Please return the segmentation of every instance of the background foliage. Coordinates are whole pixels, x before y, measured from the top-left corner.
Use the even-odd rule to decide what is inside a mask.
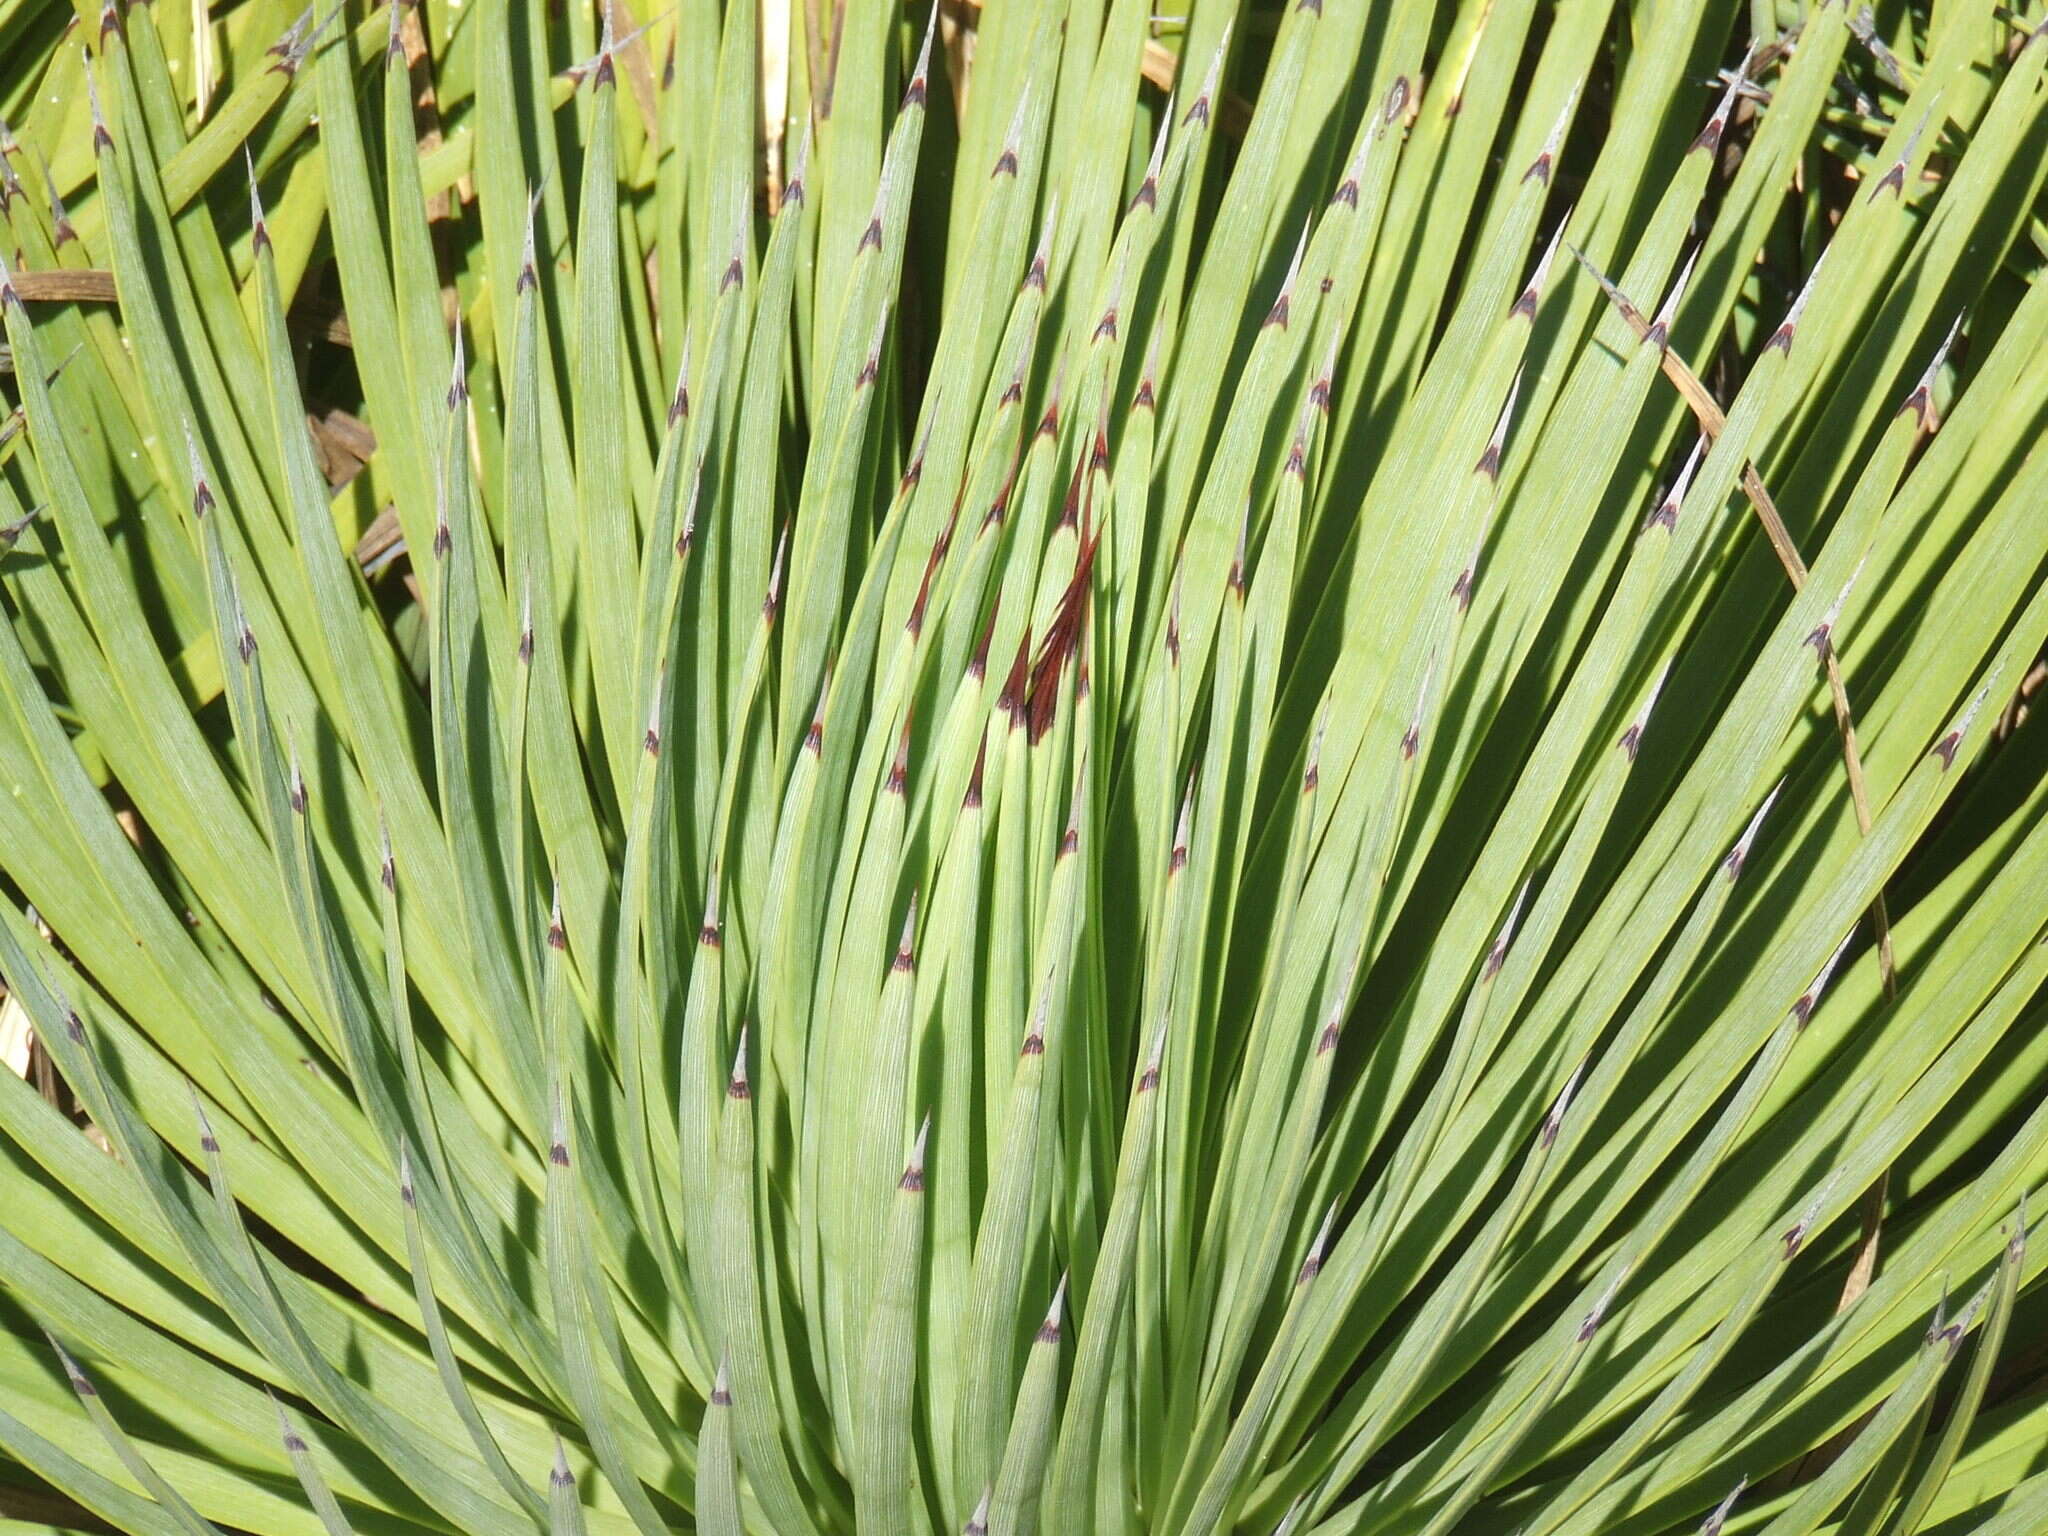
[[[0,3],[8,402],[0,449],[0,971],[23,1070],[0,1084],[0,1530],[1468,1532],[2032,1532],[2048,1527],[2048,1242],[2024,1240],[2048,1166],[2048,755],[2026,706],[2047,631],[2047,39],[2038,5],[1416,0],[954,3],[914,16],[880,0],[686,0],[660,11],[488,0],[293,15],[281,0],[117,8]]]

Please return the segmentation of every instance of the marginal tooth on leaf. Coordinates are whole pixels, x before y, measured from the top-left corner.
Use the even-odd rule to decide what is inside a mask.
[[[572,1165],[567,1144],[567,1117],[561,1091],[558,1087],[554,1093],[554,1106],[548,1158],[551,1165],[566,1169]]]
[[[728,1078],[727,1095],[731,1099],[744,1101],[751,1098],[751,1088],[747,1064],[748,1027],[744,1022],[740,1028]]]
[[[1025,291],[1037,290],[1042,293],[1047,289],[1050,247],[1054,229],[1053,214],[1056,203],[1049,210],[1043,225],[1040,239],[1034,250],[1023,284]]]
[[[579,70],[571,70],[571,76],[580,84],[585,77],[593,81],[593,90],[616,88],[616,67],[611,43],[608,36],[597,57]],[[606,24],[608,31],[610,24],[608,7],[606,13]]]
[[[308,1448],[305,1441],[289,1418],[282,1403],[267,1385],[264,1390],[269,1397],[277,1414],[281,1444],[290,1456],[304,1455]]]
[[[1020,164],[1019,156],[1025,119],[1032,97],[1031,82],[1027,81],[1022,91],[1005,134],[1003,144],[990,175],[990,179],[1006,175],[1014,179],[1019,174]]]
[[[1631,763],[1636,760],[1647,723],[1670,672],[1672,661],[1667,657],[1635,718],[1620,737],[1618,744]]]
[[[109,131],[100,100],[89,54],[80,49],[85,61],[84,76],[88,94],[92,132],[93,152],[96,158],[102,151],[113,151],[114,141]]]
[[[1533,323],[1541,293],[1548,280],[1550,270],[1563,239],[1563,234],[1575,210],[1575,204],[1559,220],[1527,284],[1511,308],[1510,316],[1519,316]]]
[[[236,644],[238,656],[245,666],[251,664],[258,651],[257,640],[249,623],[240,594],[239,584],[230,576],[230,590],[234,623],[237,637]]]
[[[1945,1269],[1941,1276],[1941,1282],[1932,1316],[1923,1336],[1923,1343],[1931,1345],[1940,1338],[1944,1330],[1944,1320],[1948,1312],[1950,1276]]]
[[[1898,157],[1872,187],[1865,202],[1874,202],[1879,195],[1888,190],[1897,198],[1902,199],[1906,174],[1930,120],[1933,107],[1931,102],[1911,132]]]
[[[897,494],[900,500],[920,485],[938,414],[938,407],[943,398],[943,387],[935,385],[929,395],[924,408],[926,423],[914,453],[899,482]],[[957,502],[954,511],[957,517]]]
[[[1419,750],[1423,716],[1438,659],[1437,653],[1432,651],[1419,686],[1416,703],[1407,728],[1400,741],[1400,752],[1404,761],[1413,761]]]
[[[874,384],[877,380],[882,351],[887,337],[888,311],[886,305],[878,319],[874,340],[855,381],[856,391]]]
[[[1305,796],[1314,794],[1319,787],[1319,774],[1320,756],[1329,718],[1330,706],[1327,699],[1319,712],[1306,757],[1300,792]]]
[[[195,519],[203,519],[217,504],[203,465],[192,424],[188,418],[183,424],[188,454],[188,461],[192,482],[191,506]]]
[[[1660,526],[1671,532],[1675,532],[1682,507],[1694,476],[1708,443],[1707,437],[1703,434],[1696,440],[1675,480],[1645,523],[1644,530]]]
[[[1713,153],[1720,145],[1735,104],[1746,86],[1757,49],[1753,44],[1730,77],[1712,116],[1688,148],[1688,153],[1696,152]]]
[[[1856,584],[1867,560],[1867,555],[1856,567],[1816,626],[1805,638],[1803,644],[1814,649],[1817,655],[1824,661],[1832,654],[1832,637],[1839,620],[1841,610]]]
[[[289,749],[289,774],[288,801],[293,812],[303,816],[308,810],[308,794],[296,748],[293,744]]]
[[[857,245],[855,254],[856,258],[863,252],[871,248],[879,252],[883,246],[883,221],[878,212],[868,222]]]
[[[1143,179],[1127,210],[1127,215],[1142,207],[1156,212],[1158,184],[1162,168],[1168,128],[1172,119],[1170,110],[1161,115]]]
[[[464,330],[459,316],[453,327],[453,360],[450,383],[446,397],[447,409],[452,413],[461,409],[470,398],[466,382],[466,364]]]
[[[1616,1273],[1605,1290],[1582,1321],[1576,1335],[1576,1342],[1583,1344],[1591,1340],[1602,1324],[1627,1272],[1624,1268]]]
[[[1351,983],[1356,971],[1357,959],[1355,953],[1347,963],[1342,982],[1333,996],[1330,1007],[1316,1041],[1315,1052],[1317,1056],[1327,1055],[1335,1050],[1341,1039],[1344,1016],[1348,1010]]]
[[[1815,1229],[1822,1211],[1840,1178],[1842,1171],[1838,1166],[1816,1191],[1799,1218],[1779,1236],[1783,1251],[1781,1256],[1784,1261],[1789,1261],[1796,1256]]]
[[[1964,1312],[1953,1321],[1931,1334],[1928,1344],[1942,1346],[1947,1357],[1952,1358],[1959,1350],[1963,1339],[1975,1324],[1988,1298],[1988,1291],[1974,1298]]]
[[[700,947],[708,949],[722,949],[722,921],[719,904],[719,876],[715,864],[706,881],[703,915],[700,922],[697,938]]]
[[[667,414],[666,424],[671,430],[688,418],[691,407],[690,387],[691,357],[691,343],[687,333],[683,340],[676,381]]]
[[[1160,1083],[1169,1019],[1163,1015],[1154,1032],[1145,1062],[1135,1085],[1134,1095],[1141,1095],[1156,1090]]]
[[[907,713],[899,732],[896,750],[883,786],[885,794],[900,796],[906,794],[908,761],[911,741],[912,722]]]
[[[1156,389],[1159,352],[1163,327],[1155,326],[1148,343],[1146,357],[1132,405],[1133,411],[1139,410],[1154,411],[1156,407]]]
[[[1308,239],[1309,229],[1308,220],[1304,220],[1290,264],[1277,297],[1262,323],[1262,328],[1276,326],[1284,329],[1288,325],[1292,293],[1298,278]]]
[[[674,545],[674,551],[678,560],[687,559],[694,546],[694,539],[702,482],[704,460],[699,458],[693,471],[691,483],[683,511],[682,525]]]
[[[1067,1275],[1063,1273],[1057,1285],[1053,1299],[1033,1339],[1034,1345],[1056,1345],[1060,1342],[1063,1309],[1068,1280]]]
[[[1702,247],[1696,245],[1675,280],[1644,338],[1645,342],[1662,351],[1668,347],[1671,326],[1674,322],[1676,307],[1688,285]]]
[[[404,58],[404,48],[401,31],[402,21],[405,7],[402,0],[391,0],[388,9],[387,43],[385,56],[387,67],[394,62],[402,63]]]
[[[1037,1056],[1044,1054],[1049,999],[1042,990],[1031,1023],[1020,1048],[1020,1056]]]
[[[1784,786],[1785,780],[1781,778],[1766,796],[1732,849],[1723,861],[1724,874],[1731,884],[1739,878],[1754,847],[1755,840],[1772,805]]]
[[[789,525],[785,523],[778,534],[768,583],[762,606],[763,623],[772,627],[778,614],[785,559],[789,537]]]
[[[715,1407],[731,1407],[732,1400],[726,1357],[721,1356],[715,1375],[712,1391],[708,1400],[709,1405]]]
[[[1297,1287],[1309,1284],[1320,1274],[1324,1263],[1338,1208],[1338,1202],[1333,1200],[1327,1210],[1324,1218],[1297,1273],[1296,1282]]]
[[[1283,474],[1299,481],[1305,481],[1307,445],[1306,435],[1298,428],[1290,443],[1289,454],[1283,466]]]
[[[1341,328],[1335,328],[1330,334],[1321,364],[1309,391],[1308,400],[1310,408],[1324,416],[1329,415],[1334,378],[1334,370],[1343,337]]]
[[[905,105],[922,107],[926,100],[930,63],[939,11],[937,0],[933,0],[927,19],[927,23],[909,86],[906,91]]]
[[[1168,876],[1171,880],[1187,866],[1191,833],[1191,821],[1196,781],[1195,774],[1191,770],[1178,814],[1173,846],[1170,851],[1168,863]]]
[[[992,1488],[985,1485],[975,1509],[962,1529],[962,1536],[987,1536]]]
[[[1181,124],[1185,127],[1198,121],[1205,126],[1210,124],[1212,117],[1212,105],[1219,87],[1222,68],[1231,41],[1235,23],[1234,19],[1226,25],[1213,54],[1196,97],[1183,116]]]
[[[203,1152],[210,1156],[219,1156],[221,1149],[213,1125],[195,1085],[188,1078],[185,1083],[197,1125],[199,1142]],[[73,1038],[82,1038],[82,1028]]]
[[[980,810],[983,802],[984,774],[986,769],[987,740],[985,733],[978,744],[976,758],[962,800],[962,812]]]
[[[1700,1536],[1720,1536],[1726,1522],[1747,1486],[1747,1479],[1745,1475],[1709,1516],[1700,1528]]]
[[[554,1439],[554,1456],[550,1474],[551,1487],[562,1490],[566,1493],[575,1489],[576,1480],[567,1462],[564,1448],[560,1436],[556,1435]]]
[[[1546,1152],[1555,1145],[1587,1064],[1587,1058],[1582,1056],[1547,1113],[1539,1134],[1539,1145]]]
[[[992,643],[995,624],[1000,608],[1000,599],[992,603],[968,665],[968,675],[978,682],[986,677],[988,656]]]
[[[1815,287],[1815,283],[1826,258],[1826,248],[1805,281],[1781,324],[1766,343],[1765,350],[1777,349],[1789,356],[1799,321]]]
[[[98,1390],[74,1358],[64,1347],[57,1337],[46,1328],[43,1333],[58,1357],[71,1387],[80,1398],[98,1397]]]
[[[918,907],[918,893],[912,889],[898,943],[891,962],[891,971],[897,973],[908,973],[914,971],[915,965],[914,951],[915,929]]]
[[[1532,877],[1525,877],[1482,966],[1481,981],[1490,981],[1498,974],[1504,965],[1529,892]]]
[[[388,827],[380,810],[379,818],[380,865],[379,869],[380,881],[387,891],[397,894],[397,874],[393,849]]]
[[[1091,342],[1114,341],[1118,338],[1119,305],[1121,296],[1123,273],[1120,266],[1112,277],[1112,283],[1108,300],[1091,336]]]
[[[550,918],[545,941],[549,950],[564,951],[567,946],[566,933],[564,929],[560,882],[556,880],[553,885],[551,896]]]
[[[119,17],[114,0],[102,0],[97,38],[103,44],[109,35],[119,35],[120,30]]]
[[[803,740],[802,749],[816,759],[822,752],[825,710],[832,671],[828,664],[825,675],[821,681],[812,717]]]
[[[1492,482],[1498,482],[1505,440],[1522,379],[1522,371],[1518,368],[1509,388],[1498,417],[1496,425],[1482,454],[1474,467],[1474,472],[1483,476]]]
[[[1574,85],[1548,135],[1541,151],[1523,174],[1521,180],[1524,184],[1533,179],[1547,187],[1551,183],[1556,160],[1578,99],[1579,87]]]
[[[795,159],[783,182],[777,212],[778,218],[784,209],[803,206],[806,195],[806,179],[812,140],[812,125],[807,119]]]
[[[523,666],[530,664],[534,653],[535,637],[533,624],[531,579],[530,570],[522,576],[521,615],[516,651],[517,661]]]
[[[267,226],[251,151],[245,141],[243,150],[249,193],[252,235],[252,256],[258,257],[273,249]]]
[[[1079,818],[1082,787],[1085,782],[1085,776],[1081,784],[1077,784],[1067,820],[1056,849],[1055,862],[1060,862],[1078,852],[1080,844]]]
[[[1941,419],[1934,401],[1933,388],[1940,371],[1945,364],[1965,317],[1963,313],[1959,313],[1926,368],[1900,408],[1900,414],[1911,411],[1916,417],[1922,430],[1931,434],[1940,428]]]
[[[1053,438],[1057,436],[1059,424],[1060,402],[1058,394],[1059,382],[1055,380],[1052,394],[1033,434],[1034,440],[1040,438]]]
[[[405,1142],[401,1140],[399,1151],[399,1176],[401,1200],[407,1207],[415,1207],[417,1202],[410,1161],[409,1150]]]
[[[46,503],[33,507],[21,517],[0,527],[0,553],[11,550],[47,507]]]
[[[1933,749],[1934,754],[1940,759],[1943,773],[1952,769],[1963,741],[1971,728],[1989,696],[1991,681],[1987,680],[1979,689],[1954,727],[1939,740]]]
[[[1059,429],[1061,400],[1064,385],[1065,363],[1063,358],[1050,383],[1046,407],[1033,433],[1033,441],[1056,438]]]
[[[536,249],[536,229],[537,213],[545,182],[534,185],[529,194],[525,223],[521,266],[515,285],[515,296],[523,294],[537,286]],[[685,336],[685,347],[689,344]]]
[[[928,1109],[924,1116],[897,1186],[900,1191],[912,1194],[922,1194],[925,1186],[925,1157],[932,1115]]]
[[[1811,984],[1793,1004],[1791,1014],[1801,1028],[1809,1021],[1833,974],[1854,937],[1853,929],[1838,944]]]
[[[1228,592],[1241,603],[1246,591],[1246,568],[1248,531],[1252,510],[1251,500],[1248,495],[1242,508],[1233,559],[1226,578]]]

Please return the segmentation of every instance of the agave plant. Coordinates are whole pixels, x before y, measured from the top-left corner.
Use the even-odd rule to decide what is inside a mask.
[[[2048,1295],[2026,1195],[2048,1179],[2048,755],[2022,704],[2048,632],[2048,100],[2040,0],[1913,6],[1203,0],[1163,24],[1140,2],[567,4],[79,9],[12,0],[1,289],[15,403],[0,461],[0,968],[40,1069],[0,1086],[0,1514],[123,1532],[1425,1533],[2038,1532],[2048,1528]]]

